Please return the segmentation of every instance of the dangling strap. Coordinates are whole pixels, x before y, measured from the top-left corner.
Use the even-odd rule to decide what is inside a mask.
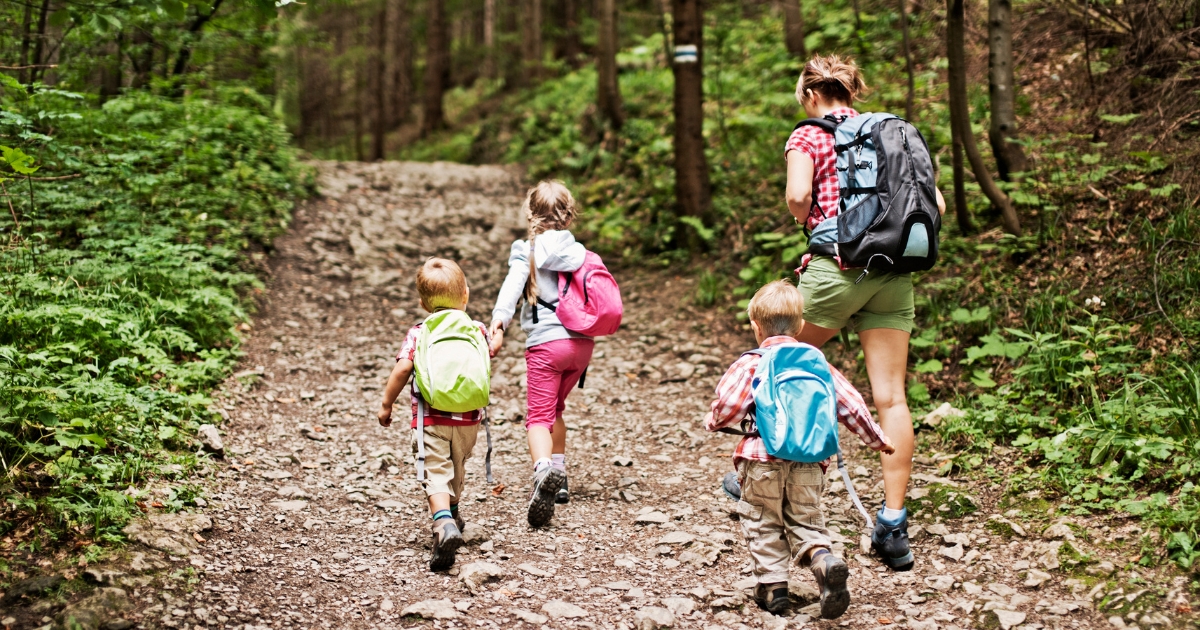
[[[872,529],[874,526],[872,519],[862,504],[856,492],[852,481],[846,470],[843,455],[839,446],[837,457],[837,465],[847,491],[854,505],[866,521],[868,529]]]
[[[490,417],[489,408],[485,407],[482,411],[483,414],[481,422],[485,428],[487,444],[487,450],[485,458],[485,466],[486,480],[489,485],[494,484],[494,478],[492,472],[491,463],[493,448],[492,435],[490,429]]]
[[[585,380],[586,380],[587,372],[588,367],[586,365],[582,372],[577,386],[581,389],[584,388]]]
[[[417,452],[416,459],[417,481],[420,482],[424,480],[425,476],[425,456],[424,439],[425,427],[424,423],[425,413],[425,403],[421,395],[417,392],[416,396],[417,402]]]

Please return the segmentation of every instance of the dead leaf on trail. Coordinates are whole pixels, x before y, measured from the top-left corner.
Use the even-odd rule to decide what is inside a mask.
[[[148,508],[145,502],[136,502],[135,504],[138,509],[144,513],[148,513]]]
[[[297,401],[293,398],[281,398],[277,401],[283,404],[291,404],[296,402]]]
[[[889,625],[893,623],[893,621],[889,618],[885,617],[881,617],[877,619],[878,623],[882,625]]]
[[[158,508],[162,508],[165,507],[164,504],[158,501],[153,501],[155,502],[150,503],[150,507]]]
[[[199,533],[193,533],[193,537],[197,542],[201,543],[205,543],[206,539],[202,537]]]
[[[323,432],[325,431],[324,427],[318,425],[313,427],[313,431],[316,432]]]
[[[502,493],[506,487],[505,485],[501,483],[493,487],[491,491],[492,495],[499,497]]]

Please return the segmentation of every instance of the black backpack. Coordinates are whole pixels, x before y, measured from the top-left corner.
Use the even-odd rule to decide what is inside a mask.
[[[835,136],[836,166],[839,184],[839,209],[835,217],[824,219],[810,235],[809,248],[810,253],[838,257],[842,268],[864,268],[859,281],[868,273],[875,270],[903,273],[928,270],[936,263],[941,219],[936,200],[934,166],[928,147],[919,131],[910,123],[892,114],[871,113],[840,120],[832,117],[807,119],[798,123],[793,131],[804,126],[816,126]]]

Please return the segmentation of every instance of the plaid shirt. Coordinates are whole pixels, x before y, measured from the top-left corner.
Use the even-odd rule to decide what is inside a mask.
[[[716,387],[717,398],[713,401],[710,412],[704,419],[705,429],[711,432],[737,424],[748,415],[754,396],[752,382],[754,374],[761,357],[755,354],[745,354],[732,364]],[[889,442],[882,430],[873,420],[869,409],[855,387],[832,364],[830,368],[837,397],[837,416],[839,421],[860,437],[865,444],[874,450],[882,450]],[[735,467],[740,460],[761,461],[772,461],[776,459],[767,454],[762,438],[745,436],[734,449],[733,460]],[[762,348],[784,343],[797,343],[794,338],[786,336],[773,336],[763,341]],[[827,468],[827,462],[822,462],[822,469]]]
[[[455,413],[438,410],[426,405],[424,420],[425,426],[463,426],[478,423],[482,418],[481,410],[477,410],[460,413]],[[423,324],[418,323],[409,329],[401,349],[396,358],[397,361],[403,360],[414,361],[419,334]],[[417,428],[417,391],[415,377],[410,386],[412,415],[411,428]],[[490,341],[489,332],[485,325],[476,321],[485,339]]]
[[[806,223],[808,229],[813,230],[823,220],[837,215],[839,208],[839,188],[836,167],[835,141],[833,136],[816,126],[805,126],[793,131],[785,146],[785,161],[789,152],[795,150],[801,151],[812,159],[814,166],[813,204]],[[839,117],[854,117],[860,114],[852,108],[845,107],[832,110],[828,115]]]

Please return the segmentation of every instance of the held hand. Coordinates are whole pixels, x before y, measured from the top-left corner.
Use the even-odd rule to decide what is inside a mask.
[[[377,414],[379,424],[383,427],[389,427],[392,421],[392,410],[391,406],[382,406]]]
[[[880,449],[882,453],[889,455],[894,454],[896,450],[894,446],[889,439],[885,435],[884,446]]]
[[[490,331],[490,356],[494,357],[500,350],[503,344],[504,338],[504,331],[501,322],[497,321],[492,323]]]

